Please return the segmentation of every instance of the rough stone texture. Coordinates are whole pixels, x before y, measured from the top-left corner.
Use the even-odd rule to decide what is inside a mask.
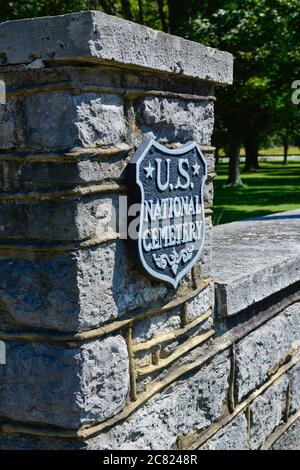
[[[290,413],[292,414],[297,412],[300,408],[300,364],[298,364],[292,368],[289,372],[288,374],[290,382],[290,395],[291,399],[290,404]]]
[[[129,442],[131,448],[144,450],[151,449],[170,449],[175,443],[178,436],[185,434],[191,429],[200,430],[206,427],[219,418],[223,412],[227,393],[230,362],[227,353],[222,353],[209,364],[205,366],[199,371],[166,388],[162,393],[158,394],[130,417],[128,421],[116,426],[112,429],[90,440],[88,444],[88,449],[126,449]]]
[[[26,422],[43,423],[60,426],[76,428],[84,424],[90,424],[108,419],[122,410],[126,403],[129,389],[128,358],[125,340],[120,335],[91,342],[79,348],[66,348],[59,346],[36,343],[7,342],[7,364],[0,368],[0,412],[2,417]]]
[[[0,299],[10,316],[12,322],[16,322],[34,327],[56,329],[63,331],[72,331],[85,330],[99,326],[108,321],[115,319],[136,308],[149,309],[153,308],[158,301],[161,305],[193,288],[191,276],[187,274],[181,283],[181,287],[176,291],[164,284],[153,281],[140,272],[129,254],[125,242],[118,241],[71,253],[49,255],[39,254],[30,254],[12,258],[8,255],[1,254],[0,259]]]
[[[210,144],[214,121],[214,117],[213,104],[206,102],[190,102],[171,99],[162,99],[155,97],[146,97],[137,110],[137,119],[139,123],[141,132],[149,138],[154,138],[163,143],[178,141],[183,143],[194,140],[199,144],[206,145]]]
[[[214,298],[214,291],[213,284],[211,284],[199,292],[196,297],[195,297],[187,302],[186,301],[186,305],[188,320],[191,321],[205,313],[208,309],[213,308]]]
[[[201,279],[212,276],[212,252],[213,234],[213,230],[210,219],[206,219],[206,227],[205,240],[203,250],[201,256],[194,266],[193,270],[195,279],[201,281]]]
[[[250,408],[251,418],[250,441],[251,449],[258,449],[262,445],[277,426],[283,423],[284,414],[286,407],[286,398],[288,383],[288,379],[286,376],[280,379],[265,392],[254,401]]]
[[[300,280],[300,241],[299,237],[300,225],[300,210],[293,211],[242,222],[236,222],[214,227],[213,232],[213,261],[212,270],[216,285],[216,306],[217,314],[221,316],[233,315],[255,303],[287,287]]]
[[[1,222],[0,231],[0,238],[7,240],[11,239],[23,241],[29,240],[44,241],[66,241],[85,240],[89,238],[99,237],[106,234],[108,230],[117,232],[118,214],[118,194],[110,196],[104,196],[98,195],[82,197],[61,198],[52,200],[34,201],[30,200],[13,202],[9,201],[1,201],[0,208],[0,218]]]
[[[134,323],[133,326],[132,337],[134,342],[137,343],[148,341],[154,338],[168,333],[173,332],[179,329],[181,325],[181,313],[183,307],[179,306],[166,313],[143,319]]]
[[[107,62],[139,67],[198,78],[219,83],[232,83],[232,77],[233,59],[231,54],[223,52],[189,41],[147,28],[143,26],[95,11],[88,11],[56,17],[39,18],[32,20],[25,20],[3,23],[0,28],[0,55],[3,65],[25,63],[30,63],[33,59],[40,58],[46,61],[88,60],[100,63]]]
[[[237,396],[238,401],[240,401],[269,378],[279,365],[284,362],[288,354],[299,349],[300,343],[300,303],[295,303],[278,315],[236,344],[236,374]]]
[[[15,124],[14,105],[13,101],[8,101],[7,104],[0,104],[0,149],[5,150],[14,148],[16,144],[15,133]]]
[[[21,191],[28,190],[51,189],[55,188],[60,189],[82,185],[86,183],[95,184],[111,182],[115,178],[124,184],[124,171],[126,164],[124,153],[120,151],[120,154],[106,158],[102,155],[84,159],[78,158],[78,162],[74,161],[53,161],[47,162],[43,161],[27,162],[11,162],[7,160],[0,162],[0,183],[3,191],[12,191],[16,190]]]
[[[298,419],[282,436],[278,439],[272,447],[272,450],[300,450],[300,419]]]
[[[126,140],[126,131],[122,98],[116,95],[88,93],[76,96],[64,91],[55,91],[47,94],[43,93],[27,96],[25,102],[27,129],[27,141],[25,145],[30,148],[42,150],[65,149],[76,147],[88,148],[106,145],[114,145]]]
[[[198,450],[250,450],[249,446],[248,437],[247,422],[246,418],[244,414],[239,414],[233,421],[218,432],[210,439],[203,445]]]

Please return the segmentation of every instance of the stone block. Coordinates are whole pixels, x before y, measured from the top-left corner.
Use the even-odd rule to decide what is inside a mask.
[[[203,445],[198,450],[224,450],[228,451],[237,450],[250,450],[249,445],[248,438],[247,421],[245,415],[242,413],[237,416],[232,422],[223,428],[219,431]]]
[[[0,368],[0,411],[2,418],[10,419],[14,421],[45,424],[73,428],[102,421],[111,417],[122,411],[127,401],[129,389],[128,358],[127,348],[124,338],[119,336],[110,336],[91,342],[80,347],[69,348],[62,346],[37,343],[7,342],[7,360],[6,365]]]
[[[103,146],[113,145],[124,142],[126,138],[126,130],[122,98],[117,95],[90,93],[84,93],[76,96],[64,91],[55,91],[55,92],[30,95],[26,98],[25,105],[27,128],[27,147],[37,150],[49,150],[70,149],[75,147],[92,148]]]
[[[132,336],[134,343],[141,343],[171,332],[173,332],[179,329],[181,325],[181,317],[182,305],[164,313],[158,315],[150,317],[134,322],[132,332]]]
[[[85,330],[98,327],[109,321],[122,317],[125,313],[139,309],[140,313],[157,305],[167,304],[171,300],[193,288],[191,277],[186,275],[177,291],[162,283],[152,280],[141,273],[129,254],[126,245],[123,241],[117,241],[100,245],[96,247],[68,253],[48,254],[39,254],[27,253],[13,258],[8,254],[2,254],[0,258],[0,300],[11,318],[11,322],[34,327],[59,330],[68,332]]]
[[[254,390],[267,380],[272,375],[272,371],[278,367],[292,351],[295,351],[300,345],[300,303],[295,303],[253,332],[236,344],[236,374],[237,396],[238,401],[242,400]]]
[[[213,309],[214,299],[214,291],[213,284],[210,284],[202,290],[192,299],[186,302],[187,315],[189,321],[192,321],[203,314],[209,309]]]
[[[15,123],[15,104],[12,100],[8,100],[6,104],[0,104],[0,150],[7,150],[12,149],[16,146]]]
[[[85,240],[89,238],[93,238],[100,237],[110,230],[116,231],[118,220],[118,193],[111,196],[104,196],[98,195],[82,197],[80,199],[75,196],[68,198],[61,197],[56,199],[51,199],[51,194],[49,200],[2,201],[0,205],[0,217],[1,221],[0,234],[0,238],[7,240],[18,240],[23,242],[27,240],[34,241],[64,242],[69,241]]]
[[[290,382],[290,413],[293,414],[297,412],[300,408],[300,364],[298,364],[292,368],[289,372],[288,374]]]
[[[184,76],[193,77],[217,83],[232,83],[233,56],[229,53],[220,51],[158,31],[96,11],[86,11],[61,16],[40,18],[3,23],[0,29],[0,55],[3,65],[29,63],[37,57],[46,61],[65,62],[69,60],[84,62],[122,64],[130,67],[151,69],[157,71]]]
[[[300,225],[299,210],[279,214],[242,222],[237,222],[213,227],[213,258],[212,271],[216,286],[216,313],[220,316],[232,316],[300,280],[300,248],[299,235]],[[227,261],[230,252],[230,263]]]
[[[300,450],[300,419],[298,419],[272,446],[272,450]]]
[[[230,366],[230,361],[227,353],[222,353],[198,371],[191,374],[171,385],[151,399],[131,416],[127,421],[117,425],[110,430],[90,440],[87,444],[88,449],[102,450],[107,449],[125,449],[129,442],[132,449],[151,450],[149,449],[162,450],[171,449],[178,437],[185,434],[191,430],[200,431],[220,418],[224,410],[228,385],[228,378]]]
[[[258,449],[267,439],[277,426],[283,423],[284,416],[286,408],[286,400],[288,383],[288,379],[285,375],[270,387],[251,404],[250,409],[251,416],[250,437],[250,441],[251,449]]]
[[[189,102],[166,98],[150,97],[146,97],[143,101],[137,108],[136,114],[139,127],[142,133],[149,138],[154,138],[163,143],[179,142],[185,143],[194,139],[198,144],[209,145],[213,129],[214,119],[214,115],[213,104],[208,102]]]

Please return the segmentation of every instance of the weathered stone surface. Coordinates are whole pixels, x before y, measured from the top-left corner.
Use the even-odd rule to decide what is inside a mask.
[[[0,208],[0,217],[1,221],[0,232],[0,238],[7,240],[11,239],[23,241],[29,240],[44,241],[69,241],[84,240],[89,238],[100,237],[110,230],[116,232],[118,219],[118,194],[110,196],[105,196],[97,195],[78,198],[63,198],[51,200],[37,200],[17,201],[13,202],[9,201],[1,201]]]
[[[33,162],[12,163],[8,161],[3,162],[6,166],[6,172],[2,172],[5,189],[8,191],[18,190],[20,191],[25,190],[63,188],[73,187],[87,183],[94,184],[105,183],[115,179],[124,182],[124,170],[126,165],[125,152],[120,152],[120,154],[106,158],[102,156],[83,159],[77,161],[64,161],[64,160],[52,162],[37,161]],[[1,162],[0,164],[0,175],[1,173]]]
[[[198,450],[249,450],[248,433],[247,426],[247,422],[246,418],[244,414],[239,414],[233,421],[218,432],[210,439],[203,445]]]
[[[196,43],[153,30],[143,26],[95,11],[88,11],[56,17],[39,18],[32,20],[25,20],[3,23],[0,28],[0,54],[3,64],[31,63],[33,59],[39,58],[46,61],[89,60],[99,63],[108,62],[139,67],[198,78],[204,80],[222,83],[232,83],[232,77],[233,59],[231,54],[200,45]]]
[[[191,321],[200,316],[204,313],[209,309],[213,309],[214,299],[214,291],[213,284],[210,285],[201,290],[197,296],[187,302],[186,303],[187,313],[189,321]]]
[[[156,337],[163,335],[167,333],[173,332],[179,329],[181,325],[181,321],[182,305],[172,310],[162,314],[140,320],[141,321],[134,322],[133,327],[132,333],[133,341],[137,343],[148,341]]]
[[[214,227],[213,232],[213,261],[212,270],[216,285],[216,306],[217,314],[221,316],[233,315],[261,300],[300,280],[300,241],[299,237],[300,223],[300,211],[298,210],[252,220],[227,224]],[[227,261],[230,252],[230,262]]]
[[[251,404],[250,411],[252,416],[251,420],[250,439],[251,449],[257,449],[266,441],[269,436],[278,425],[282,424],[286,407],[286,398],[288,383],[288,378],[285,376],[278,380],[275,384],[268,388],[264,394],[260,396]]]
[[[150,309],[154,307],[157,302],[165,303],[193,288],[191,276],[187,275],[182,281],[178,291],[152,280],[141,273],[128,252],[126,245],[122,240],[75,252],[48,255],[44,254],[23,254],[18,257],[12,258],[10,254],[0,256],[0,299],[10,316],[11,321],[35,327],[65,331],[85,330],[99,326],[108,321],[123,316],[126,312],[137,308]]]
[[[15,131],[15,123],[14,104],[11,100],[4,104],[0,104],[0,149],[6,150],[14,148],[16,146]]]
[[[300,419],[298,419],[282,436],[278,439],[272,447],[272,450],[300,450]]]
[[[237,399],[240,401],[271,376],[274,370],[284,361],[288,354],[298,349],[300,345],[300,303],[295,303],[283,311],[283,312],[237,343],[236,348],[236,371]]]
[[[213,229],[209,218],[206,222],[206,227],[205,240],[204,244],[203,251],[199,259],[196,263],[193,269],[195,279],[200,281],[201,283],[201,279],[212,276],[212,251],[213,233]]]
[[[65,149],[76,147],[81,147],[85,148],[117,144],[126,141],[126,131],[122,97],[108,94],[101,95],[94,93],[86,93],[76,96],[64,91],[57,91],[46,94],[44,93],[29,95],[26,99],[27,143],[24,144],[30,148],[42,150]]]
[[[190,429],[201,430],[219,418],[223,411],[227,393],[230,362],[227,353],[222,353],[209,364],[205,366],[199,371],[186,377],[170,386],[161,393],[152,398],[149,402],[133,414],[128,421],[116,426],[112,429],[90,440],[88,444],[88,449],[125,449],[128,442],[133,449],[170,449],[180,435],[186,434]]]
[[[288,376],[289,376],[290,384],[290,399],[291,397],[290,406],[290,413],[293,413],[292,414],[296,412],[300,409],[300,364],[298,364],[290,370]]]
[[[6,365],[0,368],[0,412],[2,417],[14,420],[48,424],[67,427],[76,428],[81,425],[105,420],[121,411],[124,407],[127,400],[129,387],[128,358],[126,343],[122,336],[114,336],[91,342],[79,348],[66,348],[62,346],[49,345],[38,343],[7,342],[7,360]]]
[[[209,145],[213,129],[214,119],[213,103],[204,102],[190,102],[171,99],[162,99],[155,97],[146,97],[137,110],[137,118],[140,125],[141,132],[149,138],[154,138],[164,143],[177,141],[183,143],[194,140],[199,144]]]

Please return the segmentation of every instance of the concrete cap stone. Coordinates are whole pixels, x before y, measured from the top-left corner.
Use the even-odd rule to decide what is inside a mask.
[[[221,51],[131,22],[96,11],[85,11],[60,16],[10,21],[0,24],[0,66],[23,64],[29,64],[38,59],[48,62],[89,62],[119,66],[146,69],[164,73],[175,74],[220,84],[231,84],[233,79],[233,56],[229,53]]]
[[[216,309],[217,315],[224,317],[233,315],[295,283],[300,281],[300,208],[299,210],[284,212],[264,217],[226,224],[214,227],[213,232],[212,274],[215,281]]]

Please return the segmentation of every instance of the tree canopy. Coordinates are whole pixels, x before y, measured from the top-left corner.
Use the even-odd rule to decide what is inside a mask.
[[[213,143],[218,147],[225,147],[230,158],[230,171],[228,183],[232,185],[240,183],[239,168],[239,154],[243,144],[246,150],[246,169],[258,168],[258,148],[270,135],[276,135],[287,145],[290,140],[298,141],[300,133],[299,124],[299,107],[292,103],[292,82],[300,78],[300,0],[184,0],[105,0],[50,0],[6,1],[0,0],[0,21],[11,19],[60,14],[88,9],[96,9],[200,42],[204,44],[231,52],[235,56],[234,77],[234,86],[218,90],[216,129]]]

